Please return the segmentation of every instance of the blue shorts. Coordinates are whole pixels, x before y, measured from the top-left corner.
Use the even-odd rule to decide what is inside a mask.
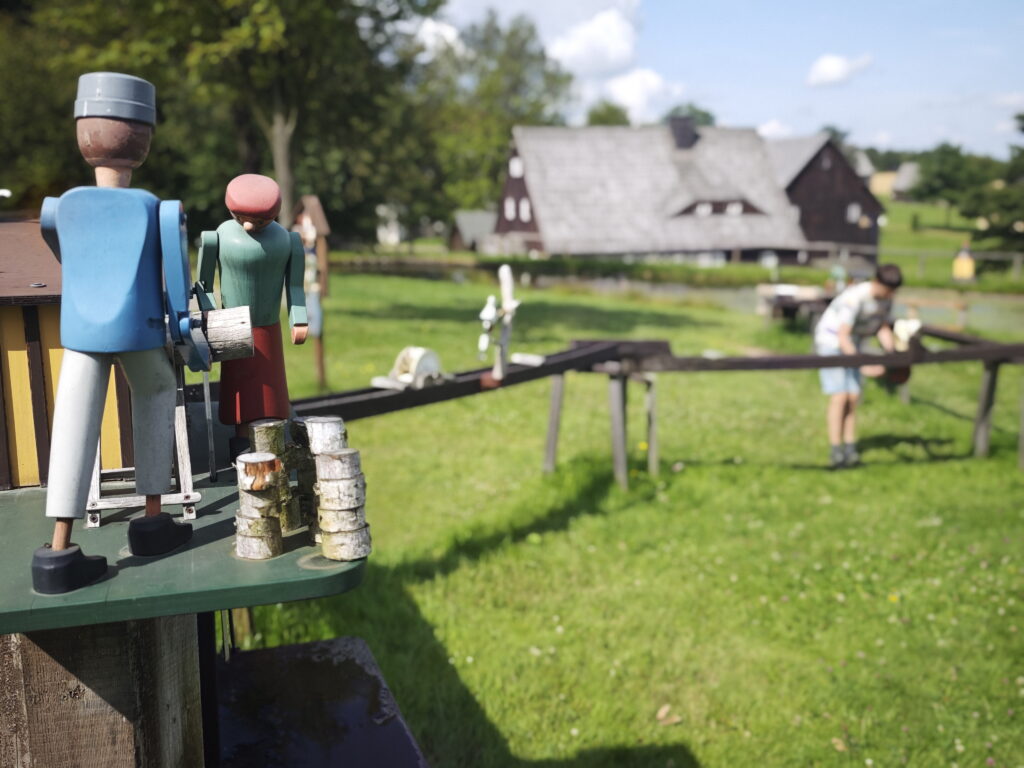
[[[861,391],[861,374],[859,368],[837,368],[819,368],[819,374],[822,390],[825,395],[843,394],[843,393],[859,395]],[[839,355],[840,351],[836,349],[817,349],[817,355]]]
[[[319,291],[306,293],[306,305],[308,325],[308,336],[312,338],[322,338],[323,317],[320,294]]]

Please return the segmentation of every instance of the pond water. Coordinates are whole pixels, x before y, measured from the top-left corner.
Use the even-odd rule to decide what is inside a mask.
[[[895,309],[896,316],[908,316],[907,301],[913,302],[917,300],[930,304],[946,302],[951,306],[922,306],[918,308],[919,317],[926,323],[944,326],[956,326],[960,321],[960,311],[953,306],[961,302],[966,303],[966,325],[979,333],[992,333],[1024,335],[1024,296],[1000,294],[963,293],[947,290],[905,288],[898,293]],[[562,285],[577,286],[598,293],[619,295],[638,294],[682,301],[711,302],[730,310],[752,314],[757,310],[756,290],[753,286],[729,288],[702,287],[674,284],[656,284],[617,278],[586,279],[567,277],[538,276],[533,282],[534,287],[542,288]]]
[[[920,318],[927,323],[944,326],[957,326],[961,320],[959,311],[952,305],[966,301],[966,325],[973,331],[1024,337],[1024,295],[986,294],[933,289],[905,288],[897,294],[896,316],[908,316],[907,301],[919,300],[926,304],[946,303],[951,306],[921,306],[918,310]],[[757,303],[754,286],[736,287],[703,287],[665,283],[654,283],[618,278],[584,278],[569,276],[537,276],[530,281],[533,286],[540,289],[558,286],[573,286],[600,294],[617,295],[644,295],[680,301],[709,302],[733,311],[755,314]],[[492,272],[479,268],[430,263],[419,265],[404,262],[376,266],[360,265],[351,271],[393,274],[430,279],[464,281],[493,280]]]

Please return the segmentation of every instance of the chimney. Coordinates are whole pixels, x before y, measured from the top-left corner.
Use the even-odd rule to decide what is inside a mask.
[[[689,149],[696,143],[699,138],[696,125],[693,118],[689,116],[669,116],[668,122],[676,147],[680,149]]]

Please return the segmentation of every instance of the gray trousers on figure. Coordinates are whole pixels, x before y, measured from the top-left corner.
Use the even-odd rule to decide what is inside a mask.
[[[139,495],[163,494],[169,491],[174,442],[174,411],[176,403],[176,382],[174,372],[165,348],[119,353],[85,353],[65,349],[61,366],[54,415],[45,516],[56,518],[81,518],[85,516],[89,488],[94,468],[111,365],[117,359],[131,387],[136,489]]]

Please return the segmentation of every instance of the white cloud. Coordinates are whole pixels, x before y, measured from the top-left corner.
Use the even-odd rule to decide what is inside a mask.
[[[845,82],[855,74],[867,68],[872,62],[872,56],[868,53],[855,58],[851,58],[833,54],[823,54],[811,66],[806,78],[806,84],[810,86],[835,85]]]
[[[445,47],[450,47],[459,52],[463,51],[464,47],[456,27],[448,23],[430,18],[424,18],[415,32],[415,39],[423,46],[425,54],[432,57]]]
[[[548,48],[549,54],[571,71],[583,77],[619,72],[633,61],[637,36],[637,31],[632,20],[617,8],[609,8],[599,12],[585,21],[575,25],[554,39]]]
[[[773,118],[761,124],[757,128],[757,132],[763,137],[767,139],[776,139],[790,137],[793,133],[793,129],[788,125],[775,118]]]
[[[633,124],[655,121],[674,104],[685,92],[684,85],[665,80],[659,73],[647,68],[634,68],[628,72],[608,80],[603,87],[608,98],[626,108]]]
[[[1013,109],[1017,109],[1024,108],[1024,91],[1017,91],[997,94],[993,97],[992,101],[995,106],[1006,107]]]
[[[878,130],[872,137],[872,144],[877,147],[886,148],[892,144],[892,136],[888,130]]]

